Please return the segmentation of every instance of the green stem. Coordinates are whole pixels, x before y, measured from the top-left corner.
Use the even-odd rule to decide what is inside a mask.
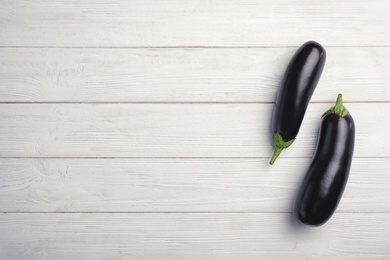
[[[347,109],[344,107],[342,98],[342,94],[338,94],[337,99],[335,106],[334,106],[327,111],[325,112],[323,116],[328,115],[326,114],[333,113],[339,115],[340,117],[344,117],[349,113]]]
[[[334,113],[339,114],[337,115],[342,115],[344,110],[345,110],[345,107],[343,105],[342,94],[338,94],[336,104],[333,109]]]
[[[284,149],[289,147],[294,141],[295,140],[284,141],[282,137],[279,133],[274,132],[273,135],[273,141],[275,145],[274,153],[273,154],[271,159],[269,163],[272,165]]]
[[[272,165],[273,165],[273,164],[276,160],[280,154],[283,150],[284,148],[279,147],[275,147],[272,157],[269,163]]]

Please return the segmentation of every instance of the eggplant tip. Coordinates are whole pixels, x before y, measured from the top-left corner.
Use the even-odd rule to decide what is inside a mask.
[[[284,141],[282,137],[279,133],[275,132],[273,132],[273,141],[275,145],[275,148],[271,159],[269,163],[272,165],[274,165],[273,164],[280,154],[284,149],[289,147],[294,141],[295,139],[290,140],[288,141]]]
[[[276,146],[273,153],[272,157],[269,163],[271,165],[273,165],[276,160],[284,148],[277,146]]]

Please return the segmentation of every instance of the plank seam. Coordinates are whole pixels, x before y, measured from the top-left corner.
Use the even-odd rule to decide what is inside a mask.
[[[63,157],[59,156],[55,157],[56,156],[50,157],[28,157],[24,156],[18,157],[12,156],[8,156],[1,157],[0,155],[0,159],[50,159],[57,160],[55,159],[74,160],[82,159],[89,160],[104,159],[108,160],[123,159],[135,159],[133,160],[142,159],[148,159],[153,160],[157,159],[166,160],[170,160],[174,159],[181,160],[185,160],[190,159],[188,160],[208,159],[212,160],[217,159],[229,159],[229,160],[233,159],[237,160],[246,159],[254,160],[261,159],[269,159],[269,156],[261,157],[125,157],[123,156],[113,157]],[[390,158],[390,156],[354,156],[354,158],[369,159],[386,159]],[[302,159],[313,158],[310,156],[304,156],[300,157],[284,157],[279,159]]]
[[[133,211],[135,212],[129,211],[78,211],[60,212],[52,211],[54,212],[48,211],[11,211],[9,212],[0,212],[0,214],[292,214],[292,212],[285,211],[275,212],[260,212],[250,211],[246,212],[244,211]],[[354,211],[344,211],[342,212],[337,212],[337,214],[390,214],[390,212],[386,211],[377,211],[379,212],[373,211],[368,212],[360,211],[362,212]]]
[[[13,48],[18,49],[16,48],[45,49],[43,48],[50,49],[274,49],[295,48],[299,46],[297,45],[272,46],[263,45],[265,46],[260,45],[246,46],[212,46],[190,45],[166,46],[21,46],[23,45],[17,46],[9,46],[5,45],[0,47],[1,49],[9,48]],[[390,45],[326,45],[327,48],[389,48]]]
[[[42,101],[7,101],[1,102],[0,100],[0,104],[11,105],[29,105],[34,104],[39,105],[72,104],[154,104],[159,105],[182,104],[198,105],[209,104],[219,104],[226,105],[224,104],[243,105],[252,105],[271,104],[275,104],[275,102],[257,102],[245,101],[241,102],[233,101],[176,101],[112,101],[108,102],[100,101]],[[390,101],[345,101],[344,104],[389,104]],[[334,104],[334,101],[313,101],[309,104]]]

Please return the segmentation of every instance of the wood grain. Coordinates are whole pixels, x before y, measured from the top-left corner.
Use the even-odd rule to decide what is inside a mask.
[[[223,1],[135,0],[129,1],[77,0],[2,0],[0,7],[0,259],[140,259],[317,259],[390,259],[390,222],[388,161],[390,152],[387,142],[390,138],[390,75],[390,2],[386,0],[347,0],[343,1],[275,0]],[[321,114],[330,107],[338,93],[343,93],[348,108],[354,117],[357,129],[355,156],[348,185],[336,213],[326,225],[311,229],[299,226],[290,214],[293,197],[313,153]],[[276,91],[287,64],[295,50],[306,40],[316,40],[325,46],[328,56],[325,70],[308,110],[299,135],[293,146],[283,153],[273,167],[267,163],[272,151],[270,122]]]
[[[0,157],[176,157],[270,157],[273,149],[270,125],[273,104],[104,104],[0,104]],[[376,103],[366,104],[348,104],[348,109],[355,118],[357,131],[355,157],[390,157],[390,150],[386,142],[381,141],[390,139],[390,124],[384,123],[390,121],[389,115],[390,103]],[[321,115],[329,108],[331,104],[311,104],[305,117],[300,133],[292,147],[283,152],[282,157],[310,157],[314,149]],[[379,125],[382,121],[380,135],[371,128]]]
[[[390,255],[388,230],[390,229],[390,220],[387,214],[336,214],[325,226],[316,229],[303,227],[294,221],[290,214],[175,214],[111,214],[0,214],[0,228],[8,237],[0,236],[0,256],[5,259],[85,259],[86,255],[94,259],[250,259],[339,259],[387,259]]]
[[[296,48],[219,49],[97,49],[0,48],[0,102],[273,102],[284,71]],[[312,102],[333,102],[337,93],[342,92],[347,101],[390,101],[389,83],[390,79],[390,48],[331,48],[327,49],[327,60],[325,69],[317,88],[312,98]]]
[[[122,0],[111,2],[100,0],[65,1],[57,0],[48,2],[44,0],[22,1],[3,0],[0,12],[0,46],[76,46],[93,47],[112,46],[116,47],[163,46],[295,46],[306,40],[313,39],[328,45],[347,46],[390,46],[390,15],[390,7],[387,0],[309,1],[305,0],[291,1],[286,0],[268,1],[249,0],[244,3],[240,1],[188,1],[172,0],[168,1],[140,0],[130,1]]]
[[[267,165],[269,159],[0,159],[0,208],[2,212],[150,212],[257,212],[266,213],[291,211],[293,199],[310,162],[310,158],[280,158],[278,163],[271,167]],[[390,204],[382,198],[390,197],[390,177],[388,173],[388,159],[355,158],[347,187],[337,211],[338,213],[353,212],[390,212]]]

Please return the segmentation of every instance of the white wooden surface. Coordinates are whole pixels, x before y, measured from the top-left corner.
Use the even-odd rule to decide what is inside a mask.
[[[275,89],[283,74],[286,66],[298,46],[283,48],[89,48],[0,48],[0,61],[3,65],[0,71],[0,99],[4,102],[151,102],[258,102],[272,103],[275,98]],[[390,80],[390,47],[359,47],[347,48],[327,47],[327,62],[318,88],[312,98],[312,102],[334,102],[336,92],[342,91],[347,102],[376,101],[390,101],[390,92],[388,84]]]
[[[390,158],[390,2],[384,0],[310,1],[306,0],[194,1],[137,1],[60,1],[21,1],[0,0],[0,259],[390,259],[390,173],[388,169]],[[355,156],[348,185],[337,212],[326,225],[318,228],[306,228],[291,217],[292,200],[307,167],[315,146],[319,118],[340,92],[344,94],[346,105],[355,119],[357,130]],[[283,153],[274,166],[267,165],[271,152],[270,121],[276,92],[285,68],[294,51],[304,42],[313,38],[326,47],[328,57],[324,73],[310,104],[299,135],[293,146]]]

